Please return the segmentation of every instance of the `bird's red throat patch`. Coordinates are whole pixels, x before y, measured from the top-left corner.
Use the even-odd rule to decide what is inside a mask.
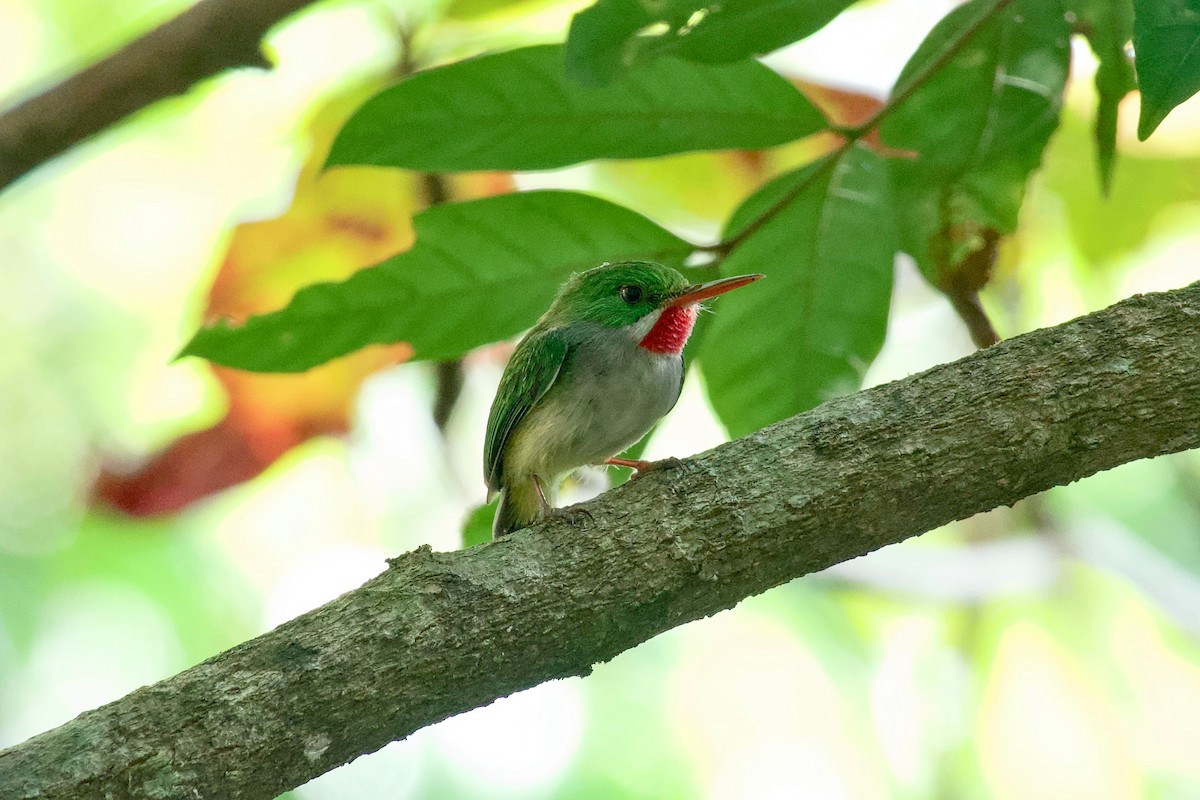
[[[669,355],[677,355],[681,353],[689,337],[697,318],[698,306],[690,305],[685,307],[669,307],[664,309],[652,328],[640,342],[639,346],[653,353]]]

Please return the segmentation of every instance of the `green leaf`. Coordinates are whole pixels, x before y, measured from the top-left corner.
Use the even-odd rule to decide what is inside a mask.
[[[692,246],[633,211],[592,196],[566,191],[535,191],[436,206],[414,218],[417,240],[411,249],[338,283],[315,284],[299,291],[283,310],[250,318],[239,326],[222,322],[199,331],[180,354],[200,356],[227,366],[263,372],[299,372],[371,344],[409,342],[417,359],[453,359],[480,345],[515,335],[527,327],[547,308],[559,285],[572,273],[604,262],[644,258],[678,265],[691,252]]]
[[[1132,36],[1133,12],[1131,0],[1065,0],[1067,13],[1074,21],[1074,27],[1083,33],[1099,61],[1095,82],[1098,99],[1093,131],[1101,187],[1105,195],[1110,193],[1115,162],[1119,104],[1125,96],[1137,87],[1132,63],[1125,49]]]
[[[767,147],[802,138],[825,128],[825,118],[787,80],[755,61],[707,67],[673,59],[660,59],[603,88],[583,87],[565,78],[562,46],[545,45],[489,55],[422,72],[377,94],[353,115],[335,140],[327,165],[362,164],[436,171],[481,170],[533,170],[557,168],[589,160],[643,158],[700,150]]]
[[[1014,230],[1028,175],[1040,164],[1045,146],[1057,126],[1069,62],[1069,30],[1060,3],[1049,0],[1019,0],[987,18],[971,40],[946,65],[931,76],[883,123],[882,134],[888,146],[916,152],[915,159],[893,159],[890,164],[903,249],[914,257],[926,279],[943,290],[960,282],[959,268],[980,265],[977,256],[994,247],[998,236]],[[939,57],[967,26],[973,24],[996,5],[994,0],[974,0],[951,13],[935,27],[906,66],[897,84],[899,92]]]
[[[664,54],[702,63],[727,63],[765,54],[817,32],[856,0],[729,0],[719,4],[703,0],[667,0],[658,3],[647,0],[600,0],[572,19],[566,47],[566,68],[568,76],[585,85],[597,86],[611,82],[633,65],[647,63]]]
[[[1145,140],[1159,125],[1171,110],[1200,90],[1200,0],[1134,0],[1133,38],[1137,76],[1141,93],[1141,105],[1138,132],[1139,140]]]
[[[853,391],[883,343],[889,310],[895,237],[886,165],[881,158],[863,147],[855,147],[834,161],[827,160],[781,176],[748,199],[729,221],[729,235],[751,231],[722,263],[722,274],[762,272],[767,278],[752,287],[730,294],[715,303],[715,320],[698,356],[712,405],[732,436],[739,436],[808,409],[833,396]],[[751,222],[778,204],[778,211],[761,226]]]
[[[917,152],[924,168],[955,172],[1013,153],[1035,149],[1056,126],[1069,63],[1069,28],[1058,0],[1020,0],[988,16],[996,0],[973,0],[955,9],[935,26],[903,69],[893,94],[899,94],[943,54],[968,26],[988,14],[986,21],[952,59],[929,78],[882,123],[882,136],[889,146]]]
[[[464,521],[462,532],[462,548],[469,548],[492,540],[492,530],[494,517],[499,502],[497,498],[491,502],[478,506],[470,512]]]

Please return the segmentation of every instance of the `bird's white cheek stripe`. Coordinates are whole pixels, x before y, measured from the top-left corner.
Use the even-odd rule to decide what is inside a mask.
[[[647,314],[629,327],[631,335],[635,342],[641,342],[648,335],[663,313],[661,309]]]

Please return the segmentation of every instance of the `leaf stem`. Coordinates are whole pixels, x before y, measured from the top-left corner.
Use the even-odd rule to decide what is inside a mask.
[[[999,343],[1001,339],[990,319],[982,307],[977,291],[946,291],[947,296],[958,315],[966,326],[973,342],[977,348],[987,348]]]
[[[889,116],[901,107],[935,74],[946,66],[978,33],[992,18],[1011,4],[1014,0],[995,0],[936,55],[924,65],[902,85],[897,85],[887,103],[861,124],[854,126],[830,126],[829,130],[843,137],[842,144],[822,158],[819,165],[761,214],[736,233],[713,245],[697,249],[722,256],[726,255],[756,233],[809,187],[862,139],[872,132]]]

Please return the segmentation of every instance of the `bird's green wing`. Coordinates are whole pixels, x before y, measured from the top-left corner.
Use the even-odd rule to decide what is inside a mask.
[[[499,491],[506,446],[511,435],[519,423],[554,383],[567,356],[568,344],[554,331],[543,331],[529,336],[518,345],[503,374],[490,414],[487,427],[484,452],[485,480],[490,491]]]

